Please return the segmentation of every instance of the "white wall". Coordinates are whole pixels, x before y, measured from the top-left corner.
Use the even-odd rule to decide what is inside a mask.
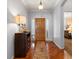
[[[72,12],[64,12],[64,31],[66,29],[67,23],[68,22],[66,22],[68,17],[72,17]]]
[[[14,17],[18,15],[18,14],[26,17],[27,19],[27,23],[26,23],[28,27],[28,15],[26,10],[24,6],[20,1],[21,0],[8,0],[8,4],[7,13],[8,17],[7,15],[7,25],[8,23],[7,28],[7,59],[11,59],[14,55],[14,36],[15,32],[19,31],[18,30],[18,27],[16,23],[15,25],[15,18]]]
[[[64,15],[63,8],[62,9],[61,5],[59,5],[54,9],[53,13],[53,17],[54,23],[53,21],[54,29],[54,41],[58,47],[63,48],[64,48],[64,17],[63,19]]]
[[[33,19],[42,17],[47,19],[45,20],[48,20],[48,26],[46,26],[48,29],[48,36],[47,40],[52,40],[53,38],[53,24],[52,13],[49,11],[33,11],[29,12],[29,18],[30,24],[29,25],[31,29],[31,23]],[[32,31],[33,33],[33,30]]]
[[[7,28],[7,59],[11,59],[14,55],[13,52],[14,54],[14,33],[17,32],[18,32],[18,28],[17,24],[12,23],[8,23]]]

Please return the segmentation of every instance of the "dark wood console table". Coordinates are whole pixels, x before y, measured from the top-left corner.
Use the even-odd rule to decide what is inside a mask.
[[[30,47],[31,47],[31,43],[30,32],[26,32],[28,33],[15,33],[14,48],[14,56],[17,58],[25,57],[27,54]]]

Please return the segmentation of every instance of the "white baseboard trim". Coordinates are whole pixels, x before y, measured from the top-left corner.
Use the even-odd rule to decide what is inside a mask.
[[[52,39],[46,39],[46,41],[52,41]]]
[[[53,41],[56,45],[58,48],[63,49],[65,48],[63,48],[58,44],[54,41]]]

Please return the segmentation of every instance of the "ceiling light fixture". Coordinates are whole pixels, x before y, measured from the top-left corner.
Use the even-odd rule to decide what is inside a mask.
[[[40,2],[39,7],[38,5],[39,10],[42,10],[43,9],[43,5],[41,1]]]

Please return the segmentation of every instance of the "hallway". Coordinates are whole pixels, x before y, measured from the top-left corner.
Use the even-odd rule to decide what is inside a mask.
[[[44,41],[40,42],[42,41],[38,41],[36,45],[33,57],[33,59],[48,59],[47,50],[46,46]]]
[[[71,0],[49,0],[51,1],[47,0],[8,0],[7,11],[7,35],[8,33],[7,38],[7,59],[64,59],[64,47],[65,49],[64,44],[64,27],[67,27],[64,24],[64,23],[66,19],[66,17],[64,17],[64,13],[66,13],[66,16],[69,15],[68,12],[72,12],[71,7],[71,1],[73,0],[69,1]],[[14,58],[15,55],[20,55],[20,54],[24,55],[25,58]],[[45,43],[41,41],[42,42],[37,42],[37,44],[34,43],[36,42],[31,42],[36,40],[43,40],[47,42]],[[26,33],[29,32],[30,34],[29,38],[28,35],[24,33]],[[22,36],[16,35],[15,34],[17,33],[21,33],[20,35]],[[13,42],[16,41],[16,44]],[[29,39],[26,38],[28,37]],[[29,47],[32,46],[31,48]],[[16,38],[17,37],[19,38]],[[20,38],[21,37],[23,38]],[[16,52],[18,53],[15,53]]]
[[[46,45],[44,41],[40,41],[36,44],[36,47],[35,47],[33,42],[32,45],[34,46],[32,46],[27,55],[25,58],[14,58],[17,59],[64,59],[64,49],[60,49],[52,42],[47,42]]]

